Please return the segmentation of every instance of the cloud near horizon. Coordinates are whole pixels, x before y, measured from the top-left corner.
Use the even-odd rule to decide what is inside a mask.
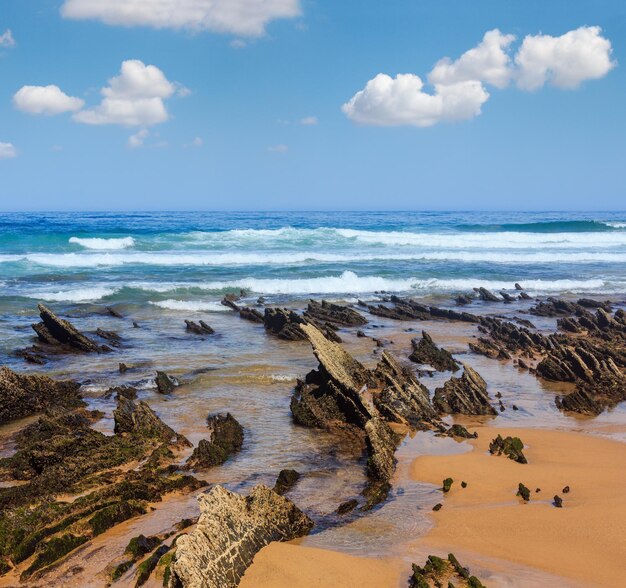
[[[483,104],[491,97],[483,85],[489,85],[502,90],[514,81],[519,89],[529,91],[536,90],[547,84],[562,89],[575,89],[585,81],[602,78],[617,65],[612,59],[612,43],[602,36],[600,27],[580,27],[557,37],[546,35],[526,35],[514,58],[509,53],[516,36],[504,34],[496,29],[487,32],[479,44],[454,61],[447,57],[438,61],[428,75],[428,80],[435,90],[431,93],[425,92],[423,80],[415,74],[399,74],[394,78],[382,72],[373,78],[341,108],[352,121],[362,124],[380,126],[407,126],[428,127],[439,123],[472,119],[481,114]]]
[[[133,26],[144,26],[160,29],[165,28],[235,34],[239,36],[258,37],[263,36],[267,24],[273,20],[295,18],[301,14],[300,0],[65,0],[61,7],[61,13],[64,18],[79,20],[98,20],[108,25]]]

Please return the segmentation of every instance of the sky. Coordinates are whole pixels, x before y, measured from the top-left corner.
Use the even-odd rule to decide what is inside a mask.
[[[2,0],[0,11],[0,210],[626,210],[626,3],[621,0],[386,0],[45,0]]]

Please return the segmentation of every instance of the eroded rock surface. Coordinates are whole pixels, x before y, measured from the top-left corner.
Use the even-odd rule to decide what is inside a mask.
[[[468,365],[463,364],[464,372],[460,378],[452,378],[446,382],[442,388],[436,388],[432,403],[439,412],[447,414],[486,415],[493,415],[498,414],[490,402],[486,383],[479,374]]]
[[[357,311],[349,307],[331,303],[325,300],[318,302],[311,299],[304,314],[305,317],[313,322],[326,323],[331,323],[342,326],[362,326],[368,323],[366,318]]]
[[[437,346],[434,342],[431,337],[426,331],[422,331],[422,338],[412,340],[413,351],[409,357],[410,360],[420,364],[425,364],[430,365],[438,371],[450,371],[454,372],[460,369],[459,364],[455,361],[450,353],[446,350]]]
[[[6,367],[1,367],[0,372],[0,425],[31,415],[56,406],[77,407],[83,405],[79,392],[80,385],[72,381],[56,381],[47,376],[19,374]]]
[[[267,487],[261,485],[254,488],[248,497],[231,492],[220,486],[215,486],[208,492],[199,496],[201,515],[194,531],[179,538],[170,568],[169,587],[196,588],[235,588],[257,552],[266,545],[274,541],[288,541],[308,534],[314,523],[290,501]]]
[[[223,463],[227,460],[229,456],[241,450],[244,439],[244,433],[243,429],[237,420],[230,413],[224,414],[209,415],[207,422],[210,432],[209,440],[201,440],[186,464],[191,468],[195,469],[210,468]]]
[[[39,303],[38,307],[42,321],[32,326],[41,342],[50,345],[65,345],[73,349],[85,352],[97,352],[107,350],[104,346],[100,346],[91,339],[78,331],[70,322],[60,318],[44,305]]]
[[[409,580],[409,584],[410,588],[439,588],[445,586],[459,588],[486,588],[477,577],[471,575],[469,569],[462,566],[453,554],[448,554],[448,558],[444,559],[433,555],[429,555],[426,564],[422,567],[413,564],[413,573]]]

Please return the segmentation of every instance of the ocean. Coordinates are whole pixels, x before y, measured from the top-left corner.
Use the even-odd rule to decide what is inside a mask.
[[[382,291],[423,296],[441,296],[470,291],[473,286],[512,290],[517,281],[533,294],[588,293],[605,294],[626,292],[626,213],[342,212],[253,213],[163,212],[158,213],[10,213],[0,215],[0,313],[39,301],[50,303],[132,303],[186,311],[224,311],[219,302],[225,293],[243,289],[251,297],[265,296],[274,301],[321,296],[355,298]]]

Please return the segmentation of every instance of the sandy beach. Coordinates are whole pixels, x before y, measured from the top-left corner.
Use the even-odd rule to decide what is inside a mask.
[[[622,584],[626,575],[626,500],[626,444],[582,434],[531,429],[506,429],[478,428],[479,439],[469,441],[474,450],[461,455],[420,457],[413,462],[411,473],[414,479],[440,485],[445,478],[451,477],[455,480],[451,490],[442,500],[443,509],[432,513],[436,526],[421,542],[446,552],[457,548],[530,566],[579,581],[584,585],[614,587]],[[488,453],[488,444],[497,434],[517,436],[523,440],[528,464],[519,464],[503,456],[493,456]],[[520,481],[531,489],[530,503],[525,504],[515,495]],[[556,508],[551,504],[554,494],[563,498],[563,509]],[[561,492],[566,485],[571,488],[568,494]],[[467,488],[461,488],[461,481],[466,481]]]

